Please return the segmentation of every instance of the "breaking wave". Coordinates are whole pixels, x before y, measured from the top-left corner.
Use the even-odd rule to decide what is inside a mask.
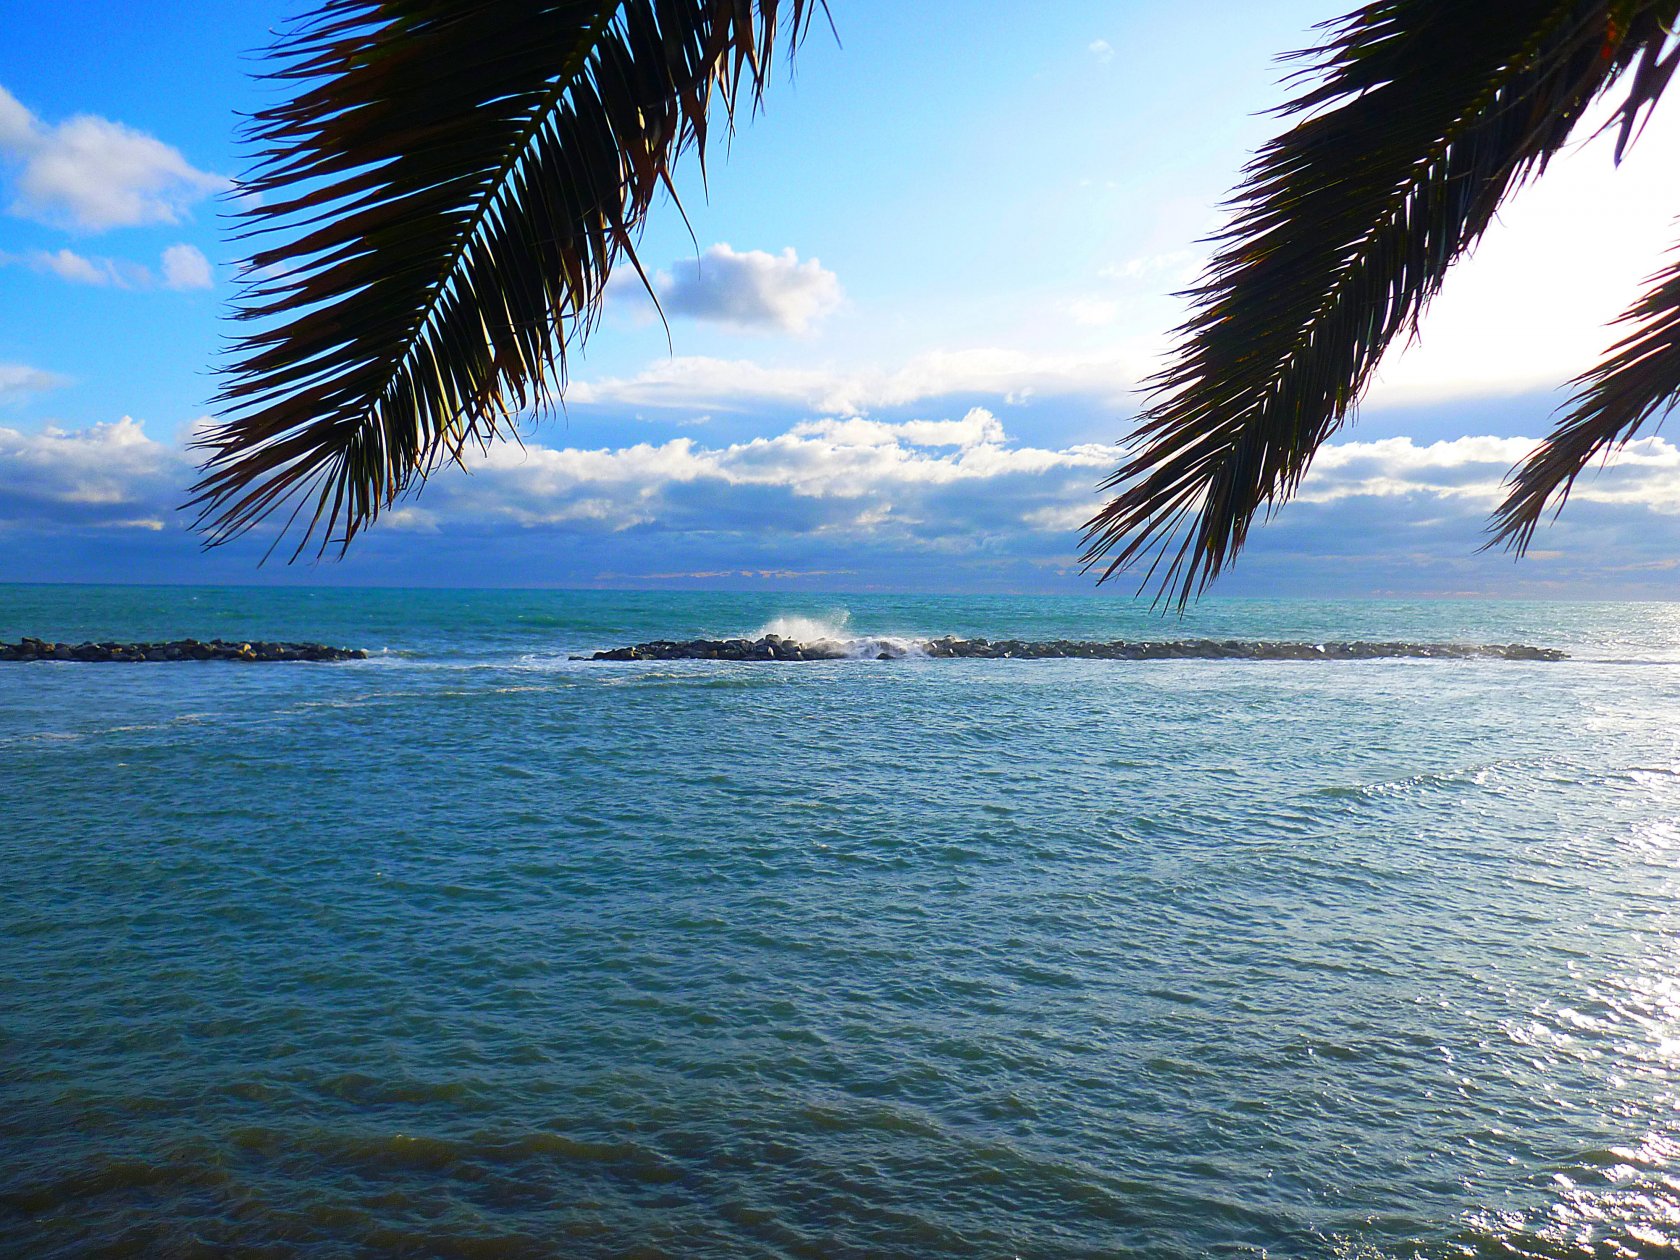
[[[820,653],[817,659],[879,659],[883,654],[891,658],[925,656],[925,640],[911,634],[884,634],[858,635],[850,629],[850,612],[840,609],[821,617],[777,616],[764,623],[746,641],[753,644],[779,640],[797,645],[804,652]]]

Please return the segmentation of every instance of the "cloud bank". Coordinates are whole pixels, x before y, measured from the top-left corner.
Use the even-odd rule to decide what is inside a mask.
[[[371,562],[395,581],[543,580],[559,584],[748,580],[941,589],[1091,589],[1077,562],[1081,527],[1102,502],[1095,486],[1114,466],[1115,450],[1105,443],[1039,447],[1014,440],[997,413],[976,407],[959,416],[891,422],[855,417],[814,417],[751,440],[708,444],[684,437],[617,447],[502,445],[434,478],[422,495],[396,506],[329,577]],[[1507,470],[1533,446],[1526,438],[1467,437],[1426,444],[1403,438],[1333,444],[1322,451],[1296,500],[1251,535],[1249,548],[1218,592],[1384,593],[1662,594],[1680,557],[1680,446],[1656,436],[1630,443],[1610,465],[1582,477],[1561,523],[1543,529],[1527,562],[1477,552]],[[144,575],[181,581],[206,572],[176,507],[194,473],[185,451],[147,436],[139,422],[127,418],[77,431],[50,428],[34,435],[0,427],[0,535],[83,535],[82,555],[154,536],[173,550],[175,570]],[[251,576],[268,539],[260,532],[251,545],[217,552],[220,577]]]
[[[5,485],[0,491],[0,525],[19,526],[50,533],[76,529],[162,530],[180,494],[189,465],[183,453],[148,438],[139,422],[127,417],[75,431],[50,426],[35,435],[0,427],[0,466],[6,469]]]
[[[474,467],[475,476],[428,489],[425,503],[434,521],[478,513],[527,526],[564,524],[593,530],[620,531],[636,527],[676,532],[762,530],[854,536],[912,533],[931,547],[952,547],[974,532],[1020,531],[1042,509],[1089,497],[1093,482],[1112,457],[1106,446],[1084,446],[1055,450],[1012,445],[997,417],[978,407],[957,420],[887,423],[858,419],[821,419],[800,423],[783,434],[710,448],[686,438],[609,450],[496,447]]]

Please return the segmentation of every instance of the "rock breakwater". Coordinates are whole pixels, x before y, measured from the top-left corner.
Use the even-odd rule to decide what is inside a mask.
[[[366,659],[366,650],[338,648],[314,643],[182,639],[163,642],[85,642],[73,644],[26,637],[15,643],[0,643],[0,661],[141,662],[230,661],[255,662],[303,661],[326,662]]]
[[[1308,642],[1204,639],[1124,641],[963,639],[952,636],[909,642],[873,640],[823,640],[803,642],[771,634],[752,640],[741,638],[680,641],[660,640],[571,657],[575,660],[608,661],[717,660],[752,661],[814,661],[862,658],[884,660],[907,658],[1168,660],[1175,659],[1254,660],[1357,660],[1394,658],[1495,659],[1522,661],[1559,661],[1567,658],[1563,651],[1521,644],[1476,644],[1379,641]]]

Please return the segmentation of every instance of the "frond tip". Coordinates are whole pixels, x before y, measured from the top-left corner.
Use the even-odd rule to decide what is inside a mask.
[[[509,430],[511,419],[564,385],[567,345],[589,333],[615,262],[636,267],[635,241],[654,197],[685,149],[703,154],[714,99],[730,122],[740,92],[759,100],[782,29],[795,45],[808,26],[811,0],[323,0],[312,19],[278,42],[272,74],[292,95],[255,115],[247,132],[258,162],[241,183],[243,236],[258,241],[235,316],[258,329],[235,340],[219,399],[223,420],[196,444],[207,454],[192,503],[209,546],[246,532],[280,508],[292,509],[281,533],[303,521],[295,558],[313,538],[341,547],[437,467]]]
[[[1634,329],[1613,347],[1607,360],[1575,381],[1578,390],[1563,419],[1543,444],[1512,474],[1508,496],[1495,514],[1489,547],[1502,545],[1519,554],[1526,550],[1548,506],[1555,499],[1555,511],[1561,509],[1577,476],[1599,455],[1624,445],[1653,419],[1659,420],[1680,404],[1680,253],[1677,249],[1672,267],[1651,281],[1652,289],[1618,321]]]

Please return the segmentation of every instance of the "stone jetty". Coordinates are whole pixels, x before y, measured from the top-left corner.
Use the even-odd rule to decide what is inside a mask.
[[[1477,644],[1367,641],[1319,642],[1202,639],[1139,641],[1024,640],[944,637],[908,643],[871,639],[801,642],[772,634],[753,640],[741,638],[680,641],[659,640],[572,657],[576,660],[611,661],[723,660],[736,661],[815,661],[860,658],[886,660],[906,658],[1167,660],[1176,659],[1253,660],[1355,660],[1391,658],[1494,659],[1525,661],[1559,661],[1567,658],[1562,651],[1520,644]]]
[[[182,639],[164,642],[86,642],[71,644],[26,637],[15,643],[0,643],[0,661],[135,662],[239,661],[244,662],[273,662],[292,661],[331,662],[366,659],[366,650],[338,648],[314,643]]]

